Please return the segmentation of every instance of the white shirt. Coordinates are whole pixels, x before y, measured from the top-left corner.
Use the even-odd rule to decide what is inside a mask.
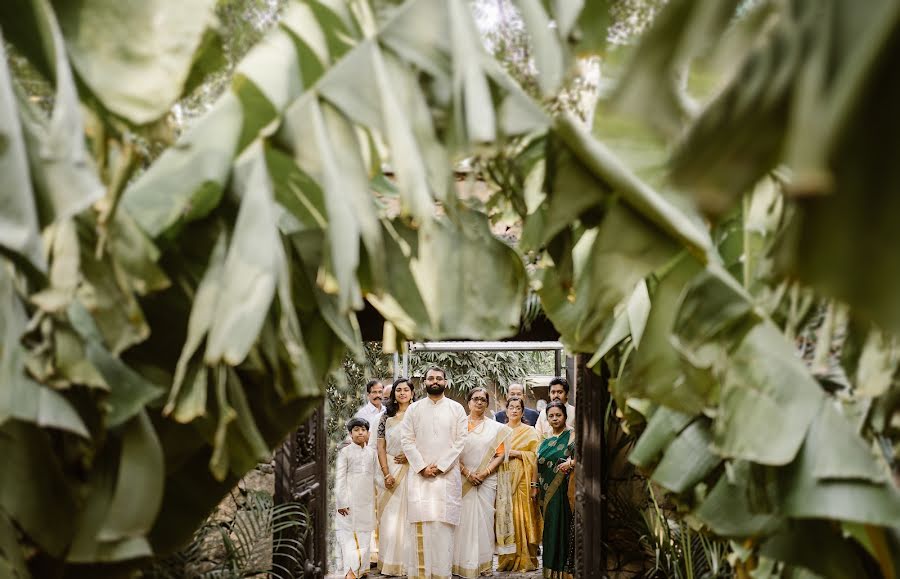
[[[336,509],[350,508],[348,517],[336,513],[335,522],[336,529],[360,532],[374,531],[376,523],[375,506],[376,472],[379,472],[377,455],[373,449],[352,443],[339,451],[337,459],[337,466],[335,486],[335,503]]]
[[[354,416],[367,420],[369,424],[369,435],[368,446],[374,449],[377,449],[377,432],[381,416],[387,410],[383,403],[380,408],[376,408],[375,405],[370,402],[358,410]]]
[[[546,416],[546,409],[542,409],[535,425],[535,429],[542,440],[548,437],[553,433]],[[566,404],[566,409],[567,413],[566,418],[566,426],[574,431],[575,423],[575,407],[567,403]]]
[[[408,504],[407,513],[409,523],[432,521],[458,525],[460,520],[462,495],[462,480],[458,465],[458,459],[464,447],[467,434],[467,417],[462,405],[445,397],[433,401],[427,397],[410,405],[400,426],[401,445],[410,465],[407,490]],[[435,477],[424,478],[419,472],[432,463],[442,472]]]

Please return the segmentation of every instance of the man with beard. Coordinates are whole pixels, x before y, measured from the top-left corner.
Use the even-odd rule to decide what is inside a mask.
[[[574,430],[575,424],[575,407],[568,404],[568,396],[570,388],[568,381],[563,377],[554,377],[549,384],[549,391],[551,402],[558,401],[566,405],[567,414],[566,427]],[[535,429],[542,440],[552,435],[552,430],[547,419],[545,408],[540,414],[535,425]]]
[[[409,463],[410,472],[407,490],[407,514],[410,525],[410,537],[407,561],[407,576],[426,579],[447,578],[451,576],[455,528],[460,522],[462,498],[462,481],[458,465],[458,459],[464,447],[468,430],[466,412],[460,404],[445,397],[446,373],[442,368],[432,367],[425,374],[426,397],[411,404],[400,427],[401,445]]]
[[[376,433],[381,416],[385,411],[385,407],[382,403],[383,397],[383,385],[381,381],[376,379],[372,379],[366,385],[368,403],[359,409],[354,417],[362,418],[368,421],[370,425],[369,433]],[[376,449],[377,445],[376,441],[377,437],[373,435],[369,439],[368,447]]]

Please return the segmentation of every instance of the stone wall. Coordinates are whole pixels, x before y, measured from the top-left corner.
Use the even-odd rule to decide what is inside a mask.
[[[255,494],[274,497],[275,481],[274,461],[259,464],[244,477],[239,482],[212,512],[200,532],[200,557],[192,563],[188,576],[202,574],[219,566],[226,556],[226,548],[223,531],[227,532],[228,538],[233,542],[240,540],[232,530],[235,524],[240,523],[242,518],[252,516],[249,507]],[[254,568],[271,568],[271,535],[253,550],[255,555],[251,563]]]

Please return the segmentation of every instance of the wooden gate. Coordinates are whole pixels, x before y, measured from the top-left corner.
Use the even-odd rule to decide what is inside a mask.
[[[605,426],[605,414],[609,400],[607,385],[608,375],[599,376],[585,365],[589,355],[581,354],[576,356],[576,449],[576,459],[579,466],[576,470],[576,577],[585,579],[605,577],[607,568],[606,538],[605,533],[608,528],[606,499],[603,486],[604,474],[608,465],[604,464]]]
[[[276,504],[291,502],[300,503],[307,520],[304,532],[299,534],[276,536],[273,557],[274,574],[281,579],[319,579],[325,576],[327,556],[327,435],[325,430],[323,402],[300,428],[290,436],[276,453],[276,471],[275,498]]]

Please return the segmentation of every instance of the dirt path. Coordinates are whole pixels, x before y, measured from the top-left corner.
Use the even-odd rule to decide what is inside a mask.
[[[495,572],[490,577],[502,578],[535,579],[540,579],[542,576],[542,572],[540,569],[535,571],[527,573],[516,572],[512,573],[502,572]],[[371,579],[384,578],[389,577],[379,573],[374,569],[365,577]],[[331,574],[326,577],[326,579],[343,579],[341,575]],[[496,557],[495,559],[495,569],[496,567]]]
[[[537,570],[529,573],[518,573],[496,572],[489,577],[506,578],[537,579],[542,577],[542,570]],[[382,575],[373,569],[366,577],[370,579],[385,578],[389,576]],[[338,575],[328,575],[326,579],[342,579],[342,576]]]

